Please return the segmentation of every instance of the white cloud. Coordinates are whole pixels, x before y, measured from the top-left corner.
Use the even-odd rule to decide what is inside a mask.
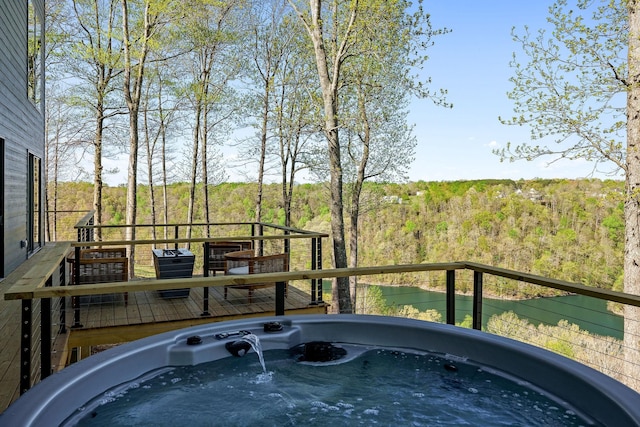
[[[493,140],[491,141],[484,146],[486,146],[493,149],[499,147],[500,144],[495,140]]]

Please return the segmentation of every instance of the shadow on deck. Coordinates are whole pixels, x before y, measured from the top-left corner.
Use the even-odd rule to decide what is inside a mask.
[[[127,305],[121,294],[98,295],[80,297],[80,326],[70,327],[65,348],[83,348],[85,353],[90,346],[127,342],[166,331],[201,324],[248,317],[269,316],[275,315],[275,296],[274,287],[254,290],[252,302],[248,303],[246,290],[238,289],[229,289],[226,301],[223,286],[209,287],[209,315],[203,315],[203,288],[191,288],[188,297],[166,298],[161,297],[158,291],[129,292]],[[285,314],[326,314],[327,308],[326,303],[310,304],[310,295],[294,285],[289,285],[285,305]],[[69,307],[66,317],[66,325],[74,325],[73,312]],[[68,358],[63,355],[57,358],[63,365]],[[82,353],[79,358],[86,356]]]

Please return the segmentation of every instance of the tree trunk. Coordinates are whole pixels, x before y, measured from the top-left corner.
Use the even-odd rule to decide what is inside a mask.
[[[147,174],[149,197],[149,201],[151,213],[151,239],[155,241],[157,237],[156,226],[155,228],[156,221],[155,198],[153,172],[153,156],[155,143],[151,141],[153,139],[150,134],[148,120],[148,103],[145,103],[144,116],[145,143],[147,154]],[[155,242],[151,248],[156,249]]]
[[[639,219],[640,209],[640,38],[640,7],[637,0],[630,0],[628,4],[629,12],[629,43],[628,54],[629,76],[627,99],[627,142],[626,198],[624,207],[625,225],[624,287],[624,292],[636,295],[640,294],[640,223]],[[640,391],[640,308],[626,305],[624,317],[625,367],[626,383],[635,389]]]
[[[202,175],[204,219],[206,224],[206,236],[210,238],[210,229],[209,225],[210,221],[209,212],[208,183],[207,156],[208,142],[208,102],[204,104],[202,131],[201,133],[202,137]],[[205,88],[205,99],[207,99],[209,89]]]
[[[133,65],[131,59],[131,41],[129,30],[128,0],[121,0],[122,12],[124,79],[123,91],[129,114],[129,129],[130,133],[126,211],[126,221],[127,225],[125,239],[132,242],[136,237],[135,227],[137,215],[137,165],[139,148],[138,121],[142,86],[144,78],[144,67],[149,48],[148,43],[153,25],[150,20],[149,4],[145,2],[144,14],[143,18],[144,22],[143,34],[141,38],[142,45],[137,64]],[[130,244],[128,248],[129,256],[129,277],[135,277],[135,246]],[[132,78],[135,70],[135,76],[132,87]]]
[[[350,260],[349,267],[354,268],[358,266],[358,230],[360,210],[360,201],[362,190],[366,176],[366,171],[369,160],[370,152],[371,128],[366,106],[365,96],[362,91],[358,90],[358,109],[362,130],[361,140],[363,145],[362,154],[359,160],[354,158],[353,160],[358,162],[358,167],[356,179],[353,185],[351,204],[350,221]],[[350,278],[350,296],[355,308],[357,304],[357,277],[355,276]]]
[[[355,196],[355,189],[352,198],[352,204],[350,214],[350,222],[349,245],[350,249],[349,256],[349,267],[352,268],[357,267],[358,263],[358,233],[359,211],[359,196]],[[349,277],[350,296],[354,309],[354,313],[357,312],[358,303],[357,302],[357,282],[358,284],[357,276]]]
[[[137,109],[130,110],[129,119],[130,133],[128,171],[127,196],[126,199],[126,224],[130,226],[126,228],[125,240],[133,242],[136,238],[136,231],[134,226],[136,222],[137,212],[137,173],[138,147],[138,114]],[[129,259],[129,274],[130,278],[134,277],[135,261],[135,245],[129,245],[128,251]]]
[[[293,191],[296,169],[295,170],[296,164],[295,158],[291,157],[290,159],[283,158],[282,179],[282,197],[285,214],[285,227],[291,227],[291,208],[293,195]],[[289,160],[291,164],[288,172],[287,167]]]
[[[268,113],[269,111],[269,94],[270,90],[269,79],[265,79],[262,119],[260,141],[260,147],[258,177],[258,185],[256,199],[256,204],[255,221],[259,223],[262,221],[262,206],[263,190],[265,165],[267,142]],[[257,256],[263,256],[263,245],[259,245]],[[265,76],[270,76],[270,70],[268,66]]]
[[[327,139],[330,168],[330,187],[331,199],[330,204],[332,241],[333,245],[333,267],[338,268],[347,268],[347,260],[344,225],[343,196],[343,174],[341,160],[338,126],[337,109],[338,98],[337,85],[339,78],[339,71],[340,53],[336,53],[335,59],[333,81],[330,77],[323,37],[320,0],[311,0],[311,18],[310,35],[313,43],[319,80],[322,92],[325,121],[325,135]],[[334,279],[332,283],[332,303],[339,313],[352,313],[352,303],[350,297],[348,277]]]
[[[166,153],[166,132],[163,126],[163,131],[161,136],[162,140],[162,144],[161,148],[162,154],[161,153],[162,183],[163,211],[163,222],[165,226],[163,228],[163,235],[164,239],[168,239],[168,231],[167,224],[169,223],[168,218],[168,187],[167,176]],[[165,246],[166,249],[166,243]]]
[[[191,173],[191,179],[189,191],[189,199],[187,224],[193,223],[195,204],[195,191],[197,179],[197,173],[198,157],[201,125],[202,107],[200,99],[196,99],[195,117],[196,121],[194,128],[193,150],[190,175]],[[191,227],[190,224],[187,228],[187,233],[186,238],[190,238],[191,234]]]
[[[265,88],[265,98],[263,108],[260,141],[259,170],[258,168],[258,186],[256,200],[256,207],[255,218],[256,222],[261,222],[262,218],[261,214],[263,191],[264,175],[266,154],[267,138],[268,115],[269,105],[268,107],[269,98],[268,93],[269,89],[267,84]]]
[[[93,208],[95,212],[95,218],[94,225],[102,225],[102,193],[103,187],[102,172],[103,168],[102,163],[102,147],[104,124],[104,110],[101,102],[98,102],[98,106],[96,116],[96,131],[94,141],[94,181],[93,204]],[[102,233],[100,228],[96,228],[94,234],[95,241],[102,241]]]
[[[166,142],[167,120],[163,107],[162,84],[162,76],[159,80],[158,103],[158,112],[160,120],[160,124],[159,135],[161,146],[160,148],[161,152],[162,184],[163,196],[163,224],[165,224],[163,236],[166,240],[167,234],[166,224],[168,224],[167,199],[166,188],[167,184],[166,175]],[[156,221],[155,214],[155,208],[154,210],[154,216],[153,220]],[[156,236],[154,227],[153,237]]]

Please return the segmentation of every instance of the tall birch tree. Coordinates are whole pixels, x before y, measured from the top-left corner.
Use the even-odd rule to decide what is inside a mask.
[[[198,177],[202,177],[204,208],[203,214],[205,222],[209,222],[208,196],[209,178],[209,162],[216,157],[209,154],[211,144],[210,139],[213,128],[231,117],[230,111],[223,112],[212,120],[212,115],[220,110],[219,106],[227,103],[229,95],[228,84],[234,75],[237,67],[228,52],[235,42],[236,25],[240,25],[238,13],[245,1],[239,0],[224,2],[204,0],[195,0],[188,3],[189,16],[185,17],[186,24],[181,31],[186,40],[186,44],[190,53],[184,59],[186,68],[190,71],[190,79],[185,88],[185,96],[191,101],[193,118],[193,137],[189,173],[190,184],[189,191],[190,195],[187,217],[187,222],[192,223],[195,217],[195,196]],[[187,238],[191,237],[191,227],[187,227]],[[206,234],[210,232],[207,226]]]
[[[121,0],[121,9],[122,17],[123,93],[128,112],[129,124],[129,151],[126,208],[126,224],[131,226],[126,228],[125,238],[129,241],[135,240],[136,236],[135,226],[137,215],[137,182],[139,143],[139,124],[140,108],[147,61],[160,25],[161,10],[167,6],[159,1],[149,0]],[[132,277],[135,272],[135,245],[130,245],[128,249],[129,253],[129,273]]]
[[[406,179],[406,173],[413,159],[417,142],[407,121],[409,102],[412,96],[430,98],[436,105],[450,107],[445,98],[446,90],[431,90],[430,79],[416,74],[423,67],[428,58],[426,51],[434,44],[434,38],[447,33],[448,29],[433,29],[429,15],[420,7],[410,12],[411,3],[401,0],[383,2],[372,2],[366,5],[364,14],[368,19],[358,24],[363,27],[359,32],[370,36],[361,38],[354,50],[358,52],[345,68],[345,89],[341,99],[342,113],[347,140],[345,154],[345,180],[347,192],[350,198],[347,208],[349,219],[349,267],[358,267],[358,231],[361,209],[372,209],[372,203],[362,203],[364,181],[373,180],[392,182]],[[356,301],[357,277],[350,277],[350,292],[352,301]]]
[[[324,122],[323,129],[327,144],[330,174],[330,193],[331,235],[333,247],[333,267],[338,268],[347,268],[347,257],[345,237],[343,191],[343,176],[339,132],[339,122],[338,101],[339,89],[342,82],[341,76],[342,68],[348,57],[354,38],[355,25],[360,13],[360,1],[329,0],[325,3],[321,0],[309,0],[306,6],[301,2],[289,0],[304,26],[312,44],[317,70],[317,75],[322,97],[322,109],[324,113]],[[348,277],[333,279],[333,307],[340,313],[352,313]]]
[[[95,225],[102,225],[102,199],[104,167],[103,162],[107,148],[105,142],[109,120],[122,113],[115,100],[116,81],[122,72],[120,65],[120,43],[115,37],[115,30],[119,22],[117,0],[75,0],[67,3],[67,18],[56,23],[58,30],[68,33],[69,41],[60,46],[58,55],[63,57],[65,69],[58,72],[75,78],[78,83],[73,92],[69,91],[68,101],[91,117],[93,131],[84,133],[93,155],[93,208],[95,212]],[[101,240],[101,231],[98,227],[95,231],[95,239]]]
[[[430,45],[432,36],[448,32],[444,30],[433,31],[430,26],[429,17],[422,9],[422,2],[418,2],[415,13],[409,13],[410,3],[402,0],[383,1],[373,0],[346,1],[342,0],[309,0],[307,7],[300,1],[289,0],[306,29],[312,45],[316,64],[324,114],[324,134],[327,140],[328,150],[331,202],[331,230],[334,254],[334,266],[339,268],[348,266],[345,236],[343,189],[345,176],[345,163],[339,132],[345,127],[344,119],[349,116],[347,96],[353,96],[357,101],[351,104],[356,122],[364,126],[355,132],[362,143],[358,154],[360,170],[356,176],[352,216],[352,233],[357,240],[357,220],[360,192],[362,183],[371,170],[367,171],[367,164],[370,154],[371,128],[374,117],[369,117],[376,86],[380,94],[389,87],[383,88],[375,80],[384,80],[386,86],[397,86],[397,91],[431,97],[438,102],[443,103],[442,97],[446,92],[432,93],[428,87],[429,81],[415,80],[411,73],[412,67],[419,66],[426,60],[424,49]],[[351,312],[353,303],[348,278],[341,278],[334,282],[334,304],[342,314]],[[352,243],[352,265],[357,262],[357,245]],[[346,92],[351,84],[358,86],[354,91]]]

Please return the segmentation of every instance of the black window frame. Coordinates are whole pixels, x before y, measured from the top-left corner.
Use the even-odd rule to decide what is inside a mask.
[[[27,252],[30,255],[36,252],[42,247],[44,234],[43,230],[42,181],[42,159],[30,151],[28,157],[27,190]]]

